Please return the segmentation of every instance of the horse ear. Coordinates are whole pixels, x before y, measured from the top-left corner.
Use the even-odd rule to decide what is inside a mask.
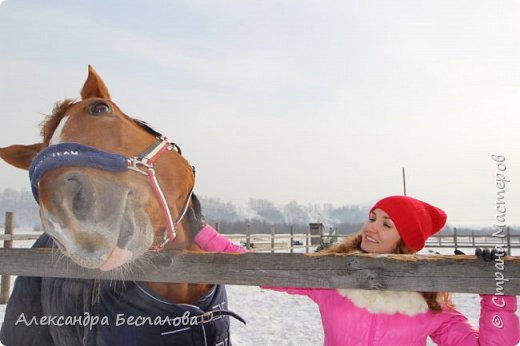
[[[92,97],[97,97],[105,99],[110,100],[110,95],[108,89],[103,81],[91,65],[88,65],[88,76],[85,82],[81,91],[81,96],[83,100]]]
[[[41,143],[37,143],[30,145],[13,145],[4,148],[0,148],[0,158],[1,158],[11,165],[21,169],[28,170],[31,163],[33,159],[38,153],[41,149],[43,144]]]

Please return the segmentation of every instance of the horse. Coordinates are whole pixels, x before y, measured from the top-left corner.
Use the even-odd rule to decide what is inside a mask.
[[[29,171],[32,192],[39,205],[40,218],[45,234],[36,242],[35,247],[57,247],[63,254],[82,267],[120,273],[147,260],[151,252],[167,250],[200,250],[188,235],[189,220],[183,216],[192,204],[195,170],[183,156],[179,147],[145,122],[126,115],[112,100],[106,84],[90,64],[87,78],[80,92],[81,100],[67,99],[56,104],[52,112],[41,124],[41,141],[31,145],[13,145],[0,149],[0,157],[13,166]],[[224,286],[205,284],[146,282],[124,282],[120,285],[100,280],[37,278],[18,277],[8,305],[0,339],[5,345],[75,345],[127,344],[132,345],[190,345],[229,344],[229,316],[234,314],[226,309],[227,300]],[[120,314],[149,317],[146,329],[128,325],[126,320],[114,321]],[[43,318],[59,320],[64,316],[74,318],[69,325],[26,325],[32,315],[39,322]],[[107,323],[86,326],[78,316]],[[174,314],[190,317],[190,325],[184,324],[188,319],[175,320]]]

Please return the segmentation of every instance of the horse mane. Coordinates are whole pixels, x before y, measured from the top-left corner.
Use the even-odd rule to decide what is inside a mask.
[[[40,133],[43,139],[43,144],[48,145],[53,134],[59,124],[65,115],[67,111],[76,101],[72,99],[64,99],[66,100],[56,102],[52,111],[52,114],[46,116],[45,120],[41,123],[40,127],[41,127]]]

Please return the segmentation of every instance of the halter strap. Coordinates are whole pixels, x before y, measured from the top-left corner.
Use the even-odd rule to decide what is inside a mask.
[[[135,171],[146,176],[152,187],[165,217],[166,223],[166,231],[160,244],[157,245],[151,248],[152,251],[161,251],[167,243],[174,240],[176,237],[177,224],[182,220],[187,210],[190,199],[193,192],[193,187],[190,191],[187,196],[182,208],[174,222],[169,205],[156,174],[153,164],[164,152],[174,150],[177,146],[174,144],[169,142],[165,137],[161,137],[151,146],[140,155],[136,157],[128,159],[128,169]],[[195,171],[193,168],[193,172],[195,175]],[[143,169],[140,168],[142,165]]]
[[[167,243],[175,239],[177,227],[185,215],[193,190],[192,186],[176,219],[174,220],[169,205],[154,168],[155,161],[164,153],[179,148],[174,143],[170,143],[165,136],[159,136],[157,141],[144,151],[141,155],[129,158],[118,154],[105,152],[89,146],[72,142],[65,142],[50,146],[40,152],[33,160],[29,169],[32,193],[37,203],[39,204],[39,194],[38,190],[39,182],[43,174],[49,170],[61,167],[70,166],[91,167],[116,172],[130,170],[146,176],[155,194],[166,221],[166,229],[160,244],[153,246],[151,251],[161,251]]]

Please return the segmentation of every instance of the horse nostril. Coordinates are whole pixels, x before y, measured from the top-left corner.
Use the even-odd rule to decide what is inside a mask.
[[[74,196],[73,199],[72,203],[72,207],[73,211],[77,218],[81,220],[85,218],[85,213],[87,204],[86,197],[83,191],[84,190],[80,188]]]
[[[71,209],[74,215],[78,220],[83,221],[88,218],[92,210],[94,200],[93,189],[91,184],[86,176],[76,173],[71,173],[64,177],[66,188],[67,186],[67,192],[70,202]]]

